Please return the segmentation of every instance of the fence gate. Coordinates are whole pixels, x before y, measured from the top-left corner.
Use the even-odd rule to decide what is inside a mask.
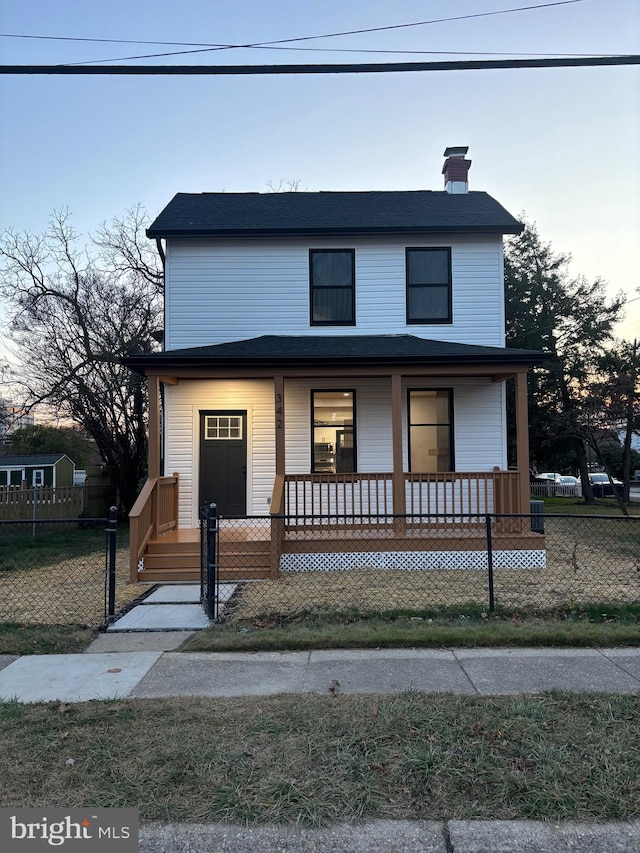
[[[219,588],[218,537],[219,532],[217,510],[216,503],[202,506],[200,513],[201,558],[200,565],[200,598],[201,604],[208,618],[217,621],[219,614],[219,600],[218,596]]]

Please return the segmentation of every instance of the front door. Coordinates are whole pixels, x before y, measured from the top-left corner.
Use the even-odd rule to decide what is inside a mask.
[[[200,411],[200,504],[216,503],[219,515],[242,516],[246,515],[246,474],[247,452],[246,429],[246,411]]]

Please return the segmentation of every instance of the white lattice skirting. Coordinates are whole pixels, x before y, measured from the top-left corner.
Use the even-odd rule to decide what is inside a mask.
[[[488,571],[488,554],[483,551],[385,551],[381,552],[311,553],[285,554],[280,557],[280,572],[338,571],[366,569],[397,571],[466,570]],[[546,550],[529,550],[494,550],[493,555],[493,569],[544,569],[546,565]]]

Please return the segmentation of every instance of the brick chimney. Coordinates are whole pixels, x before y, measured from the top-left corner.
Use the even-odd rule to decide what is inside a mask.
[[[442,171],[444,178],[445,190],[449,193],[468,193],[468,172],[472,161],[464,158],[468,151],[468,146],[455,146],[453,147],[447,147],[444,152],[445,161]]]

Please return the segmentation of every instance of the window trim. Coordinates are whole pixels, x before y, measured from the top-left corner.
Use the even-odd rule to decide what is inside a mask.
[[[411,463],[412,459],[411,450],[411,426],[443,426],[446,424],[430,424],[412,423],[411,416],[411,393],[428,391],[433,392],[438,392],[445,391],[448,393],[449,433],[450,459],[450,471],[455,473],[455,440],[454,417],[454,387],[411,387],[407,389],[406,407],[407,405],[407,456],[408,472],[412,471]]]
[[[452,294],[453,290],[452,277],[452,250],[450,246],[436,246],[426,247],[414,246],[405,248],[405,281],[406,325],[441,325],[453,323],[453,305]],[[444,283],[432,284],[409,284],[409,252],[446,252],[447,258],[448,281]],[[417,287],[442,287],[447,286],[447,316],[443,318],[421,318],[415,319],[410,317],[409,296],[410,288]]]
[[[343,248],[314,248],[309,250],[309,314],[310,326],[356,326],[356,308],[355,289],[356,281],[355,258],[355,249]],[[326,289],[334,289],[330,286],[324,285],[314,285],[313,280],[313,253],[333,254],[338,253],[351,255],[351,300],[350,304],[351,312],[351,320],[313,320],[314,306],[314,291]]]
[[[32,488],[43,488],[45,485],[45,473],[44,468],[33,468],[32,471]],[[41,480],[40,484],[36,483],[36,475],[41,475]]]
[[[310,474],[319,474],[324,472],[314,470],[315,462],[314,457],[315,435],[314,412],[314,395],[318,393],[330,393],[339,394],[350,393],[352,397],[353,423],[353,472],[344,472],[354,474],[358,472],[357,433],[357,419],[356,388],[349,388],[340,387],[338,388],[316,388],[310,389],[310,410],[309,414],[310,428]]]

